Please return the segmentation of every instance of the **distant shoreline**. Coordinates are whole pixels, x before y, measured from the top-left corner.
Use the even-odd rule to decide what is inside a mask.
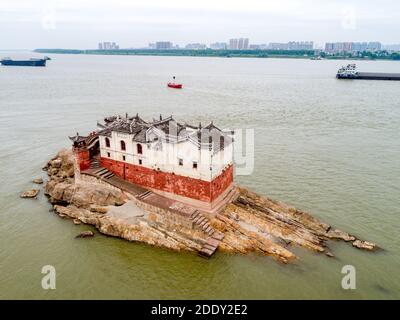
[[[166,50],[144,49],[129,49],[107,50],[101,50],[91,49],[87,50],[71,49],[36,49],[33,51],[37,53],[56,54],[78,54],[101,55],[126,55],[149,56],[178,56],[201,57],[243,58],[278,58],[301,59],[311,59],[319,57],[316,51],[296,50],[214,50],[210,49],[202,50],[194,50],[178,49]],[[338,56],[323,56],[322,59],[333,60],[360,60],[364,61],[379,60],[395,61],[400,60],[400,55],[396,54],[391,56],[372,56],[360,57]]]

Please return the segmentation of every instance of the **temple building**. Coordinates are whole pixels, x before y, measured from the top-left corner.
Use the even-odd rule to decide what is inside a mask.
[[[96,163],[120,178],[168,197],[185,202],[200,202],[210,204],[218,200],[233,185],[233,143],[232,132],[223,131],[212,123],[203,127],[201,123],[197,126],[179,123],[171,116],[163,119],[160,114],[160,118],[147,122],[137,115],[132,117],[126,116],[113,116],[105,118],[103,123],[98,123],[98,129],[87,136],[78,135],[69,138],[73,141],[73,148],[78,166],[81,172],[89,169]]]

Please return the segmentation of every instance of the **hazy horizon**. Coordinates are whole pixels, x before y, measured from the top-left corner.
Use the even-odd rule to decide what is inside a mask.
[[[245,37],[250,39],[250,44],[296,41],[314,41],[317,46],[323,46],[325,42],[348,41],[379,41],[385,44],[400,43],[397,31],[400,26],[400,2],[391,0],[386,0],[369,3],[359,0],[337,0],[316,2],[311,0],[286,0],[261,2],[256,0],[239,1],[231,0],[212,1],[208,0],[197,1],[171,0],[167,2],[161,0],[135,1],[116,0],[110,1],[103,0],[93,1],[61,0],[57,1],[39,0],[2,0],[0,4],[0,25],[3,37],[0,46],[0,50],[13,49],[64,48],[88,49],[97,47],[98,42],[109,41],[118,43],[121,48],[138,47],[146,47],[148,43],[163,40],[172,42],[181,46],[195,42],[209,44],[213,42],[226,42],[231,38]]]

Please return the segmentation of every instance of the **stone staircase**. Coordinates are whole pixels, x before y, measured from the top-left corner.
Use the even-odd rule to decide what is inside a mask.
[[[149,190],[146,191],[138,195],[137,198],[139,200],[143,200],[141,201],[145,200],[153,194],[153,192]]]
[[[205,244],[204,243],[201,249],[198,253],[202,256],[207,257],[207,258],[212,256],[218,248],[219,245],[222,239],[220,240],[217,239],[213,237],[208,237]]]
[[[240,194],[236,186],[233,186],[225,196],[223,199],[225,203],[230,203],[234,201],[238,198],[239,194]]]
[[[215,229],[211,227],[209,223],[209,219],[203,214],[198,210],[195,210],[191,216],[190,219],[193,221],[194,225],[194,226],[208,234],[210,237],[215,231]]]
[[[220,213],[226,205],[236,200],[239,195],[239,191],[238,191],[236,186],[234,185],[232,185],[228,191],[227,191],[223,197],[219,198],[217,202],[213,204],[213,208],[212,212],[214,215]]]
[[[195,210],[190,218],[194,222],[194,226],[206,233],[208,236],[199,253],[201,256],[210,257],[214,254],[224,237],[223,233],[216,230],[210,225],[209,220],[205,215],[198,210]]]
[[[104,179],[108,179],[114,176],[114,173],[110,172],[108,169],[104,168],[100,168],[92,173],[99,177],[97,178]]]
[[[92,159],[92,160],[90,164],[90,167],[88,168],[92,169],[96,169],[100,168],[100,163],[99,159],[96,158]]]

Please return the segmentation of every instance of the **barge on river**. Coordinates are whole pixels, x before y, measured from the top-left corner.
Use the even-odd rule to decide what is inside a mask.
[[[42,67],[46,66],[47,59],[48,60],[52,60],[48,57],[45,57],[41,59],[33,58],[26,60],[14,60],[10,58],[4,58],[1,60],[0,61],[1,65],[6,66],[25,66]]]
[[[355,64],[350,64],[346,66],[348,67],[343,67],[339,69],[336,75],[336,78],[341,79],[349,79],[370,80],[400,80],[400,73],[382,73],[362,72],[358,72]]]

